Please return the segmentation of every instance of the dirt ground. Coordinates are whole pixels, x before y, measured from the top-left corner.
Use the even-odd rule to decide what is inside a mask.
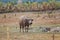
[[[22,12],[24,13],[21,12],[19,13],[10,13],[0,14],[0,32],[5,32],[7,31],[7,27],[8,27],[10,32],[19,32],[19,17],[23,15],[25,15],[29,17],[34,19],[33,23],[30,28],[41,27],[60,27],[60,13],[57,13],[53,14],[57,17],[56,18],[52,17],[53,18],[48,18],[47,14],[42,14],[38,14],[34,12]],[[3,16],[6,15],[6,18]],[[31,33],[32,32],[35,30],[32,31],[31,29]],[[37,16],[39,15],[39,17]],[[45,17],[45,18],[44,19],[44,17]],[[1,31],[1,30],[2,30],[3,31]],[[35,31],[35,32],[36,32],[37,31]],[[39,32],[39,31],[38,30],[38,32]]]
[[[11,31],[15,31],[15,30],[17,26],[17,30],[19,26],[18,22],[19,24],[19,17],[23,15],[25,15],[29,17],[34,19],[33,23],[31,27],[38,27],[42,26],[46,27],[44,26],[52,27],[59,26],[60,28],[60,13],[56,12],[58,13],[53,14],[55,17],[48,18],[48,15],[43,13],[44,14],[39,14],[37,13],[36,15],[36,12],[22,12],[24,13],[20,12],[21,13],[10,13],[0,14],[0,40],[53,40],[53,36],[52,38],[53,34],[49,33],[48,34],[46,33],[32,33],[34,32],[30,33],[26,33],[14,32],[9,32],[11,29]],[[57,33],[56,35],[55,33],[54,40],[60,40],[60,33]],[[6,15],[6,18],[3,16]],[[7,28],[8,26],[9,30]]]
[[[12,22],[14,24],[18,24],[19,22],[19,20],[20,16],[24,15],[34,19],[33,24],[31,25],[36,26],[44,25],[48,25],[52,24],[50,25],[54,24],[57,25],[55,24],[60,24],[60,13],[54,13],[50,15],[53,15],[53,17],[49,18],[47,13],[43,14],[45,13],[40,14],[33,12],[22,12],[18,13],[10,13],[0,14],[0,24],[3,23],[7,24],[5,23],[9,24],[7,23],[11,24]],[[5,15],[6,17],[7,18],[4,17]]]

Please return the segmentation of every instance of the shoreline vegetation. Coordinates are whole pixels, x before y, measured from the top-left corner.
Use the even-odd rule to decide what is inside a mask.
[[[0,2],[0,13],[4,13],[17,12],[38,12],[43,11],[41,12],[45,11],[49,11],[47,10],[51,11],[49,10],[53,11],[56,10],[60,10],[60,2],[53,1],[43,2],[38,3],[40,2],[31,2],[29,1],[27,2],[22,3],[14,4],[14,2],[10,2],[6,3]]]

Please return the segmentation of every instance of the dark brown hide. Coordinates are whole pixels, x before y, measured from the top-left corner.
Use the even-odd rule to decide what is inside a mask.
[[[23,33],[24,31],[27,32],[28,32],[29,26],[30,25],[32,24],[33,19],[22,19],[22,21],[21,19],[19,23],[20,27],[20,33],[23,29]],[[29,23],[29,21],[30,21],[30,22]]]

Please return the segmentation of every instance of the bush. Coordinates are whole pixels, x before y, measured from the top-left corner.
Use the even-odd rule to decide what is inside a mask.
[[[4,18],[6,18],[6,15],[4,15]]]

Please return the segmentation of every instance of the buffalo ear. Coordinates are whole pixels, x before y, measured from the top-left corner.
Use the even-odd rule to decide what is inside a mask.
[[[32,20],[33,22],[33,19]]]

